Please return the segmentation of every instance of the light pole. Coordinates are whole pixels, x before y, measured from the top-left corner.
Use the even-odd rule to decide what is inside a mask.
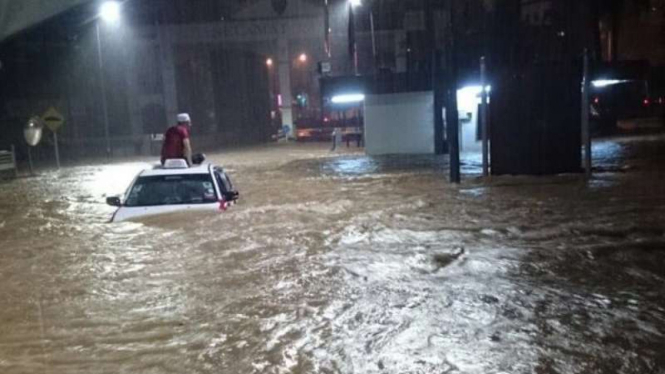
[[[100,23],[102,21],[108,24],[115,24],[119,22],[120,18],[120,10],[121,6],[119,2],[115,1],[105,1],[100,7],[98,16],[99,20],[96,23],[96,34],[98,58],[98,65],[100,74],[104,127],[106,150],[107,157],[111,157],[111,146],[109,128],[109,123],[107,97],[104,73],[104,64],[102,51]]]
[[[348,5],[349,9],[349,29],[348,34],[349,42],[350,54],[353,60],[354,75],[358,75],[358,63],[357,42],[356,38],[355,17],[354,8],[361,6],[361,0],[350,0]]]
[[[376,68],[377,60],[376,40],[375,33],[375,27],[374,16],[371,4],[368,7],[370,26],[371,39],[374,68]],[[354,24],[352,28],[355,35],[355,15],[354,8],[362,6],[362,0],[348,0],[349,5],[350,9],[350,18],[349,23],[353,22]],[[357,46],[357,42],[356,37],[357,36],[353,35],[353,47],[352,45],[354,56],[354,67],[356,75],[358,74],[358,65]]]

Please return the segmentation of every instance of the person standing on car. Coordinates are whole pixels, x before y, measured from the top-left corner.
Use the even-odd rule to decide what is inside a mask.
[[[165,134],[161,154],[161,163],[163,164],[168,159],[183,159],[187,161],[188,165],[192,166],[192,149],[190,139],[190,133],[192,124],[190,116],[186,113],[182,113],[177,116],[177,125],[170,127]]]

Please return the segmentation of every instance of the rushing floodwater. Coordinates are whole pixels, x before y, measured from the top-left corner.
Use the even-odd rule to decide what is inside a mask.
[[[70,168],[0,184],[0,373],[17,373],[613,373],[665,373],[665,139],[643,138],[635,140],[607,141],[596,144],[598,174],[588,184],[575,175],[546,178],[502,177],[485,184],[474,175],[458,187],[445,183],[445,160],[422,157],[373,159],[357,154],[330,155],[323,146],[285,146],[213,155],[212,160],[227,167],[242,195],[242,203],[222,215],[166,215],[132,223],[106,224],[114,209],[103,205],[104,196],[121,192],[145,163],[139,162]],[[469,159],[463,170],[477,173],[476,159]]]

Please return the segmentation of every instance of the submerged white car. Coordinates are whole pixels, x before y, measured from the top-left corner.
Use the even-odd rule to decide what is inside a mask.
[[[195,165],[189,168],[185,160],[166,160],[165,164],[140,172],[123,196],[107,197],[107,204],[118,207],[110,222],[117,222],[149,216],[182,211],[224,211],[229,207],[235,204],[239,196],[223,168],[208,164]]]

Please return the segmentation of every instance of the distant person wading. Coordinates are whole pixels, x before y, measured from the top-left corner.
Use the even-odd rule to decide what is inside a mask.
[[[165,134],[161,154],[161,163],[163,164],[168,159],[185,159],[190,166],[193,166],[192,159],[192,151],[190,139],[191,123],[191,119],[189,115],[185,113],[177,115],[177,125],[170,127]]]

